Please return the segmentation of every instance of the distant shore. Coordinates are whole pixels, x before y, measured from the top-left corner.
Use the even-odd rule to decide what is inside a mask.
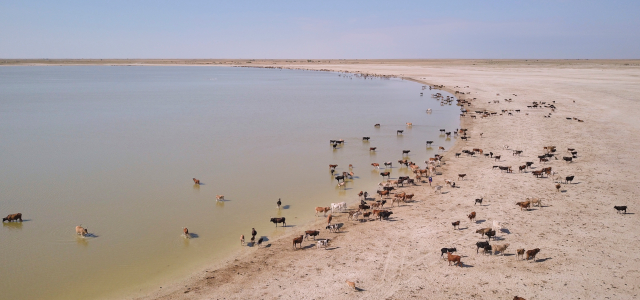
[[[383,67],[396,65],[442,67],[503,67],[512,66],[532,68],[542,67],[579,68],[590,68],[598,66],[614,67],[640,67],[640,59],[618,59],[614,60],[600,59],[12,59],[0,58],[0,66],[14,66],[18,65],[27,66],[52,65],[107,65],[122,66],[155,65],[203,66],[220,65],[243,66],[259,66],[263,67],[270,66],[302,67],[310,69],[318,69],[318,67],[325,67],[334,71],[339,71],[341,65],[378,65],[378,70],[383,71]]]

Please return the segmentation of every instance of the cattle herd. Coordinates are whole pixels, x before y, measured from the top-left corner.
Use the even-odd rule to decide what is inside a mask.
[[[332,224],[333,214],[340,213],[347,213],[347,220],[360,222],[374,220],[388,220],[394,212],[389,208],[384,208],[387,204],[391,207],[412,201],[415,195],[398,190],[402,187],[424,183],[427,177],[431,186],[432,176],[441,174],[436,171],[443,161],[443,156],[438,154],[426,161],[424,169],[406,158],[411,150],[402,150],[402,157],[398,162],[401,167],[410,168],[415,177],[401,176],[396,180],[390,180],[390,169],[393,163],[389,161],[383,163],[385,170],[379,174],[388,180],[379,183],[376,193],[379,199],[369,197],[367,192],[359,191],[360,203],[356,208],[349,209],[346,202],[332,203],[328,207],[321,206],[315,208],[316,217],[320,214],[327,218],[326,230],[335,233],[340,232],[343,223]],[[558,148],[552,145],[543,147],[543,154],[537,156],[539,162],[543,167],[533,169],[534,161],[527,161],[517,166],[519,173],[529,173],[542,180],[547,178],[552,180],[558,193],[562,188],[562,184],[571,184],[576,176],[572,175],[561,176],[550,166],[544,167],[551,161],[559,160],[558,156],[568,165],[573,164],[578,158],[578,153],[575,148],[567,148],[567,156],[559,155]],[[505,254],[510,244],[490,244],[492,238],[497,241],[497,233],[503,230],[501,221],[493,220],[493,226],[476,230],[475,232],[488,239],[475,242],[476,254]],[[305,240],[313,239],[317,249],[330,247],[330,238],[319,239],[320,231],[313,229],[293,238],[293,249],[304,249],[302,245]],[[470,157],[486,157],[500,163],[503,155],[478,148],[464,149],[459,153],[455,153],[455,158],[460,158],[463,153]],[[462,256],[453,254],[459,251],[454,247],[442,247],[441,258],[446,254],[448,264],[463,267]],[[339,187],[346,185],[346,179],[353,179],[353,165],[349,165],[350,172],[334,174],[338,164],[329,164],[329,170],[338,182]],[[543,209],[542,198],[527,198],[514,204],[522,211],[529,211],[535,206]],[[516,251],[516,259],[536,261],[536,255],[542,250],[538,248],[531,249],[519,248]],[[433,186],[433,190],[438,194],[445,186],[458,187],[452,179],[444,179],[444,185]],[[13,222],[22,222],[22,213],[8,214],[2,221]],[[471,137],[467,135],[467,129],[462,128],[452,131],[458,137],[467,142]],[[523,150],[512,149],[506,144],[501,151],[511,151],[511,157],[521,157]],[[444,97],[438,92],[432,97],[441,100],[441,104],[450,103],[456,98]],[[287,227],[285,217],[277,217],[269,219],[277,228],[279,223]],[[513,166],[493,165],[493,169],[498,169],[502,172],[513,173]],[[534,102],[529,108],[547,107],[555,111],[555,106],[551,104]],[[75,226],[76,234],[83,237],[89,234],[87,229],[81,226]],[[335,148],[346,143],[342,139],[330,140],[331,147]],[[485,111],[475,111],[482,118],[490,117],[498,113]],[[477,224],[475,211],[466,216],[471,224]],[[627,213],[627,206],[614,206],[618,213]],[[460,106],[471,106],[470,100],[456,100]],[[452,222],[454,230],[460,230],[461,221],[457,220]],[[251,243],[255,244],[256,231],[253,227],[251,234]],[[475,198],[474,205],[482,205],[484,197]],[[449,137],[452,133],[440,128],[440,134]],[[190,237],[189,230],[183,226],[183,233],[186,238]],[[362,143],[369,143],[371,139],[368,135],[362,138]],[[216,201],[224,201],[224,195],[216,195]],[[468,174],[458,174],[458,180],[463,180]],[[461,118],[468,115],[466,109],[462,108]],[[355,283],[347,280],[347,284],[355,290]],[[380,163],[371,163],[372,167],[380,169]],[[256,242],[259,246],[266,240],[262,237]],[[200,185],[200,179],[192,178],[194,184]],[[512,111],[503,110],[501,115],[505,113],[512,116]],[[245,244],[244,234],[240,237],[241,245]],[[434,141],[426,141],[426,145],[430,148]],[[403,129],[397,129],[397,135],[403,134]],[[282,202],[279,198],[276,206],[281,207]],[[368,151],[376,151],[377,147],[370,147]],[[444,147],[440,146],[438,150],[445,151]],[[411,127],[413,123],[406,123],[406,126]],[[513,299],[524,299],[517,296]],[[510,102],[511,98],[504,101]],[[380,127],[379,123],[374,127]]]

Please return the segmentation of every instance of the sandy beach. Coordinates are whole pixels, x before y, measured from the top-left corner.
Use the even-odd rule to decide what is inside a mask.
[[[321,217],[309,228],[299,228],[299,232],[269,241],[266,247],[247,247],[226,261],[203,267],[188,278],[130,297],[137,299],[512,299],[515,295],[528,299],[637,299],[640,286],[640,242],[635,235],[640,226],[637,196],[640,165],[636,151],[640,145],[640,98],[640,69],[638,60],[325,60],[308,62],[279,60],[222,60],[116,61],[87,63],[123,65],[148,64],[227,65],[337,71],[400,77],[429,85],[437,85],[470,101],[469,113],[461,119],[461,127],[467,129],[468,141],[458,140],[454,148],[445,150],[440,175],[433,177],[433,185],[443,185],[442,193],[436,193],[427,182],[398,189],[416,195],[413,201],[394,208],[391,220],[359,222],[347,220],[347,213],[334,214],[333,223],[345,223],[342,232],[332,234],[323,229],[319,237],[333,241],[327,249],[316,249],[313,241],[303,241],[303,249],[292,250],[292,239],[306,229],[323,228],[327,221]],[[476,241],[488,241],[475,231],[492,225],[495,220],[503,225],[490,245],[510,244],[503,255],[476,253]],[[450,266],[441,256],[442,247],[455,247],[463,266]],[[522,260],[515,256],[518,248],[541,249],[535,260]],[[541,198],[543,204],[524,211],[515,204],[528,198]],[[547,146],[556,146],[556,158],[542,163],[538,158]],[[5,61],[0,64],[85,64],[81,62]],[[478,155],[454,154],[475,148],[498,155],[500,159]],[[548,167],[558,174],[537,178],[531,173]],[[618,214],[614,205],[628,205],[627,214]],[[555,108],[531,107],[533,102],[553,104]],[[532,168],[520,173],[517,167],[534,161]],[[562,157],[572,157],[567,148],[573,148],[577,153],[570,163]],[[493,166],[512,166],[513,173],[501,171]],[[485,118],[474,111],[497,112]],[[346,280],[356,282],[356,291],[345,284]],[[456,181],[456,187],[445,185],[445,179]],[[466,216],[476,211],[476,219],[473,223]],[[576,176],[570,184],[564,182],[566,176]],[[482,205],[474,205],[475,198],[483,198]],[[450,224],[460,220],[459,231]],[[521,155],[514,155],[513,150],[522,150]],[[317,206],[329,206],[330,200]],[[424,97],[431,96],[427,88]],[[414,162],[424,168],[424,162]],[[467,174],[462,180],[457,174]]]

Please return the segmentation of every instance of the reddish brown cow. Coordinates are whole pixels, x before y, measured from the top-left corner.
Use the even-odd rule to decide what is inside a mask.
[[[296,244],[300,244],[300,248],[302,248],[301,243],[302,245],[303,240],[303,236],[302,235],[293,239],[293,248],[296,249]]]
[[[2,222],[6,221],[10,222],[14,221],[18,221],[22,222],[22,215],[21,213],[17,213],[15,214],[11,214],[6,217],[2,219]]]

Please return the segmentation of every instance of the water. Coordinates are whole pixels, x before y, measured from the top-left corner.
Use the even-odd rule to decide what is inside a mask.
[[[160,282],[186,274],[241,248],[238,240],[241,233],[248,237],[253,226],[259,235],[272,239],[286,232],[303,232],[305,223],[314,218],[314,207],[342,201],[355,202],[360,189],[374,193],[381,176],[370,164],[393,160],[392,178],[409,173],[396,167],[404,149],[411,150],[409,159],[419,163],[437,153],[437,146],[450,147],[454,142],[438,135],[440,127],[452,130],[459,127],[458,106],[441,105],[416,83],[401,80],[357,79],[326,72],[214,67],[165,67],[54,66],[48,67],[0,67],[0,215],[22,212],[24,223],[3,223],[0,233],[0,292],[5,298],[36,299],[85,299],[121,295],[146,288],[157,288]],[[337,172],[348,171],[348,164],[353,164],[356,177],[344,190],[337,188],[327,165],[338,164]],[[275,228],[268,218],[284,215],[290,228]],[[85,238],[76,237],[74,227],[81,224],[95,235]],[[345,139],[345,145],[333,150],[329,139]],[[182,227],[188,227],[195,238],[182,238]],[[281,197],[285,209],[278,211],[275,202]],[[215,202],[215,194],[224,194],[227,201]],[[435,140],[433,149],[425,147],[425,140]],[[193,185],[193,176],[203,181],[201,186]],[[362,136],[371,136],[371,142],[362,142]],[[368,147],[378,147],[377,153],[370,153]],[[396,135],[397,129],[405,129],[404,135]]]

